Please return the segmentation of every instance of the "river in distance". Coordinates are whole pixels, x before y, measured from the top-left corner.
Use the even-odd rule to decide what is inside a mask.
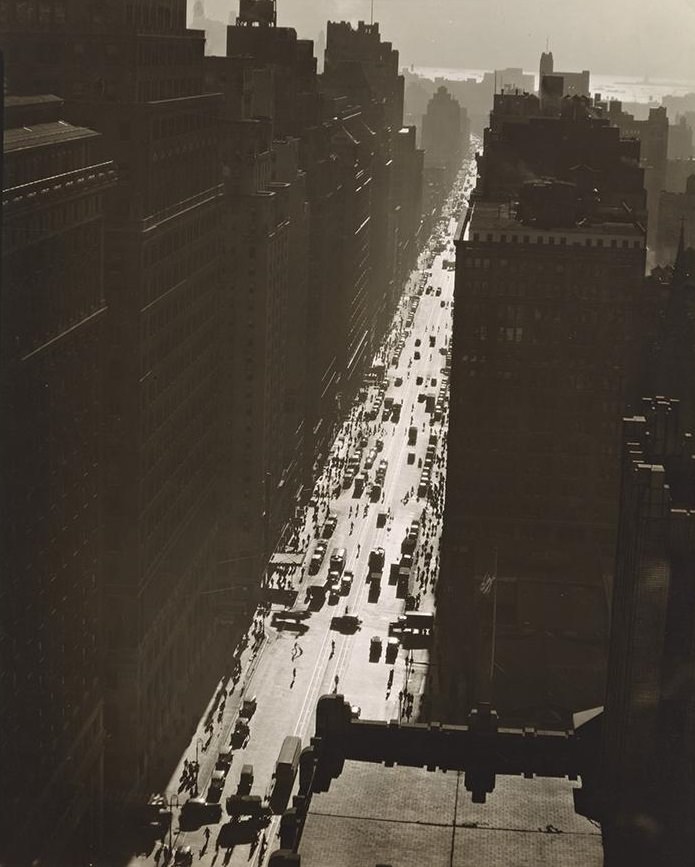
[[[628,76],[597,74],[591,72],[591,93],[600,93],[604,99],[616,99],[625,102],[635,102],[660,104],[663,97],[668,95],[679,96],[695,92],[695,81],[662,79],[658,78],[648,79]],[[464,80],[472,78],[480,81],[487,70],[475,69],[453,69],[422,67],[414,67],[410,70],[419,75],[433,80],[438,77],[452,80]]]

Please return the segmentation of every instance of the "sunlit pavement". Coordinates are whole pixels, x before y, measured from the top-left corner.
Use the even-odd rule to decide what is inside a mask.
[[[314,716],[317,699],[335,688],[360,709],[364,719],[399,719],[399,692],[406,690],[414,695],[413,720],[418,718],[419,704],[430,663],[428,650],[412,650],[412,665],[406,668],[406,653],[401,647],[395,665],[386,665],[383,651],[378,662],[369,662],[370,637],[380,635],[385,649],[389,623],[404,611],[404,600],[396,598],[396,585],[389,583],[389,566],[400,559],[400,544],[412,519],[422,519],[424,508],[431,521],[432,564],[436,563],[440,523],[427,499],[413,496],[404,504],[403,499],[411,488],[416,494],[421,471],[417,460],[424,457],[430,433],[437,433],[437,456],[444,455],[446,415],[436,423],[418,399],[419,392],[439,393],[446,359],[439,349],[449,345],[454,272],[443,267],[443,261],[455,259],[451,244],[457,220],[444,220],[443,249],[429,268],[412,277],[408,287],[414,291],[424,273],[433,291],[421,294],[411,329],[404,328],[412,296],[405,294],[387,342],[395,348],[401,336],[405,338],[397,368],[390,364],[392,351],[385,352],[387,395],[404,402],[399,423],[381,420],[381,406],[376,420],[368,423],[372,429],[362,462],[380,434],[384,446],[368,476],[372,482],[380,459],[388,460],[382,503],[369,503],[368,486],[360,498],[353,497],[353,486],[330,498],[330,510],[338,516],[337,528],[327,542],[328,550],[318,575],[292,576],[298,592],[296,606],[304,608],[306,586],[326,582],[332,548],[347,548],[346,569],[354,572],[353,588],[334,605],[328,600],[304,622],[309,627],[304,634],[270,626],[272,613],[265,618],[265,637],[254,651],[253,638],[241,656],[242,678],[225,701],[221,719],[214,713],[215,722],[209,746],[204,717],[167,790],[166,796],[182,805],[191,792],[179,790],[184,760],[199,759],[198,789],[205,796],[220,746],[228,745],[242,695],[256,695],[258,706],[250,722],[250,736],[245,748],[236,750],[221,799],[223,815],[220,823],[185,832],[178,830],[178,808],[174,812],[171,840],[173,846],[191,846],[194,864],[261,865],[277,846],[278,816],[264,829],[267,846],[261,862],[260,849],[244,842],[231,848],[215,848],[220,828],[226,821],[225,798],[236,791],[241,767],[250,762],[254,767],[253,794],[269,794],[275,762],[284,736],[297,733],[305,746],[314,731]],[[380,545],[387,552],[378,602],[368,602],[368,559],[370,550]],[[344,614],[346,608],[362,622],[354,634],[343,634],[331,628],[331,618]],[[334,449],[333,456],[353,452],[347,421],[335,441],[343,440],[342,448]],[[162,864],[158,843],[150,855],[132,858],[131,865]],[[434,610],[433,585],[421,594],[420,611]],[[443,460],[433,468],[432,485],[443,493]],[[300,539],[312,530],[314,508],[309,506]],[[424,531],[420,533],[413,572],[421,568]],[[377,513],[389,509],[392,517],[383,528],[376,528]],[[416,446],[407,446],[411,417],[418,430]],[[325,498],[317,506],[319,533],[327,512]],[[379,387],[372,385],[360,407],[369,404]],[[305,550],[307,567],[316,541],[313,536]],[[392,689],[387,691],[389,669],[394,671]],[[463,190],[463,173],[452,197]],[[406,461],[409,450],[417,454],[412,465]],[[435,336],[435,348],[429,348],[429,335]],[[330,484],[331,489],[343,478],[341,473]],[[469,165],[468,185],[475,166]],[[396,377],[402,377],[403,385],[395,386]],[[416,385],[417,376],[423,376],[423,385]],[[356,417],[359,407],[353,407],[351,419]],[[413,594],[420,589],[416,579]],[[211,831],[206,841],[205,827]]]

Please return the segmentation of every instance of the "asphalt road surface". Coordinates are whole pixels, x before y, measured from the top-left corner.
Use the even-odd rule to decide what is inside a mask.
[[[394,665],[384,662],[389,622],[404,612],[404,599],[396,597],[396,585],[389,582],[389,565],[400,560],[402,540],[413,518],[423,521],[415,551],[411,594],[420,594],[419,611],[433,611],[438,558],[438,544],[445,461],[447,383],[446,350],[450,339],[454,272],[443,264],[454,260],[453,235],[475,175],[473,162],[466,164],[416,272],[411,277],[381,354],[386,369],[379,379],[365,383],[365,392],[338,434],[333,451],[315,490],[315,506],[307,507],[298,536],[298,549],[305,553],[304,567],[287,577],[297,592],[294,608],[307,608],[307,586],[326,586],[332,549],[346,548],[345,569],[354,575],[350,593],[332,597],[320,593],[298,629],[273,627],[273,613],[285,607],[276,603],[257,625],[239,659],[241,676],[231,692],[232,680],[221,683],[165,794],[175,804],[183,804],[192,792],[180,786],[184,762],[199,758],[198,790],[206,795],[219,749],[229,743],[242,697],[256,696],[257,704],[245,746],[235,749],[221,799],[222,819],[185,832],[179,828],[179,809],[175,805],[171,839],[172,846],[190,846],[194,865],[262,865],[278,844],[279,816],[274,816],[258,838],[226,847],[222,830],[228,819],[224,807],[226,797],[236,792],[242,765],[254,765],[253,793],[265,797],[270,793],[275,762],[285,735],[298,734],[305,746],[313,733],[315,708],[319,696],[337,690],[367,719],[427,718],[427,698],[423,705],[423,690],[430,662],[428,649],[399,650]],[[364,436],[368,443],[361,451],[361,470],[378,439],[384,444],[368,474],[368,483],[361,496],[342,486],[345,464]],[[329,510],[338,519],[319,573],[309,576],[309,561]],[[368,574],[369,550],[379,546],[385,548],[385,565],[378,600],[370,600]],[[436,433],[437,443],[429,497],[416,496],[430,435]],[[388,461],[381,498],[371,503],[369,492],[381,460]],[[131,866],[170,863],[157,844],[149,854],[132,858]],[[382,420],[384,398],[403,402],[399,421]],[[418,397],[427,393],[441,395],[443,410],[438,420]],[[355,631],[332,629],[332,619],[347,612],[359,620]],[[380,636],[383,648],[378,661],[370,661],[370,639]],[[407,705],[398,698],[404,691],[413,695],[412,711],[406,716]],[[367,422],[364,408],[378,406],[377,419]],[[377,527],[378,512],[390,512],[385,526]],[[417,443],[408,445],[409,427],[417,428]],[[431,579],[425,587],[421,580],[427,573]]]

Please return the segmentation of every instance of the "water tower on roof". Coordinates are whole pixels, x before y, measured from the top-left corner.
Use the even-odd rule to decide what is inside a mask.
[[[277,22],[276,0],[240,0],[239,13],[236,20],[236,24],[240,26],[276,26]]]

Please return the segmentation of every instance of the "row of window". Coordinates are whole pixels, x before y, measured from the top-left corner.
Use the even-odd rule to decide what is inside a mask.
[[[62,26],[66,20],[66,7],[65,0],[0,0],[0,27],[9,27],[16,25],[23,27],[39,26],[48,29],[54,26]]]
[[[206,113],[198,111],[152,118],[152,139],[157,140],[163,138],[170,138],[205,129],[216,129],[217,119],[212,111]]]
[[[643,242],[639,240],[616,239],[592,238],[584,238],[584,247],[604,247],[625,249],[630,248],[639,249],[643,246]],[[529,235],[520,236],[516,234],[509,235],[505,234],[486,233],[484,240],[481,233],[475,231],[472,235],[473,242],[487,241],[485,242],[518,243],[530,244],[532,241]],[[568,241],[567,237],[562,236],[558,238],[552,236],[535,236],[535,243],[539,245],[546,244],[552,246],[556,244],[563,246],[567,245]],[[570,245],[575,246],[582,246],[580,239],[570,238]]]

